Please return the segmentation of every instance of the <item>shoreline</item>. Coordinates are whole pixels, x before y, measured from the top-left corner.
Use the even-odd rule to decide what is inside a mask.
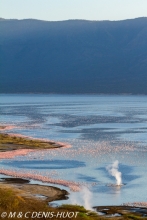
[[[51,145],[55,148],[55,147],[59,147],[70,148],[71,146],[70,144],[58,141],[51,140],[46,138],[37,138],[25,135],[23,135],[19,133],[4,133],[1,131],[7,131],[11,130],[15,128],[17,128],[17,126],[9,124],[0,124],[0,136],[1,134],[4,135],[8,135],[13,138],[13,137],[16,138],[21,138],[25,140],[25,139],[29,141],[36,141],[42,143],[42,142],[47,144],[47,143]]]
[[[69,147],[70,145],[60,142],[56,142],[45,139],[41,139],[35,138],[30,137],[19,134],[12,134],[0,133],[0,159],[9,159],[13,158],[17,156],[21,156],[26,155],[32,152],[49,150],[59,148]],[[60,179],[55,179],[47,177],[42,176],[37,174],[25,173],[17,172],[4,169],[0,169],[0,174],[2,174],[14,177],[21,178],[26,178],[34,180],[38,180],[43,182],[55,184],[64,186],[68,187],[71,191],[80,191],[80,184],[77,183],[73,181],[64,180]],[[10,128],[10,124],[8,127]]]
[[[10,130],[14,128],[16,128],[16,126],[10,125],[0,125],[0,131],[9,130]]]
[[[52,186],[41,185],[37,184],[30,184],[30,181],[25,179],[19,178],[10,178],[5,177],[7,178],[0,178],[0,188],[9,188],[16,191],[19,196],[23,195],[21,196],[28,198],[37,198],[40,200],[45,200],[46,202],[50,202],[60,200],[66,200],[68,197],[69,193],[65,190]]]
[[[10,159],[16,156],[25,155],[35,151],[48,150],[63,147],[69,147],[69,145],[65,143],[60,142],[56,142],[45,139],[34,138],[26,136],[19,134],[11,134],[1,133],[3,131],[10,130],[16,127],[9,125],[5,127],[0,125],[0,131],[0,135],[4,137],[3,141],[0,144],[0,159]],[[50,192],[55,190],[59,192],[65,191],[63,194],[57,193],[61,200],[66,198],[68,194],[67,190],[62,190],[59,188],[52,186],[45,186],[36,184],[22,183],[16,184],[18,183],[4,183],[0,182],[0,188],[3,187],[5,188],[6,186],[11,189],[17,190],[17,192],[21,194],[24,189],[26,195],[32,197],[42,200],[43,198],[52,201],[58,200],[56,196],[49,199],[46,198],[47,194],[44,196],[46,189],[51,189]],[[140,215],[144,212],[147,217],[147,202],[135,202],[131,203],[126,203],[121,205],[115,206],[96,206],[97,211],[103,215],[103,217],[109,217],[110,214],[114,218],[118,217],[117,214],[121,214],[119,215],[122,216],[126,214],[126,212],[134,212]],[[15,177],[9,179],[21,179],[23,178],[28,179],[37,180],[48,183],[62,185],[70,188],[70,190],[75,192],[80,191],[80,184],[73,181],[69,181],[58,179],[53,179],[49,177],[45,177],[37,174],[24,173],[13,171],[2,169],[0,169],[0,173],[5,175]],[[38,194],[38,197],[35,197],[34,194]],[[41,144],[41,147],[37,146]],[[141,210],[146,209],[143,211]],[[138,208],[137,209],[132,208]],[[9,178],[4,178],[7,179]]]
[[[19,172],[11,171],[3,169],[0,169],[0,174],[6,175],[7,176],[11,176],[17,178],[22,178],[35,180],[40,181],[46,183],[48,183],[60,185],[68,187],[71,191],[76,192],[80,191],[80,184],[77,183],[72,181],[68,181],[60,179],[55,179],[43,176],[37,174],[25,173],[26,174]]]
[[[35,138],[18,134],[8,133],[0,132],[0,159],[10,159],[15,157],[16,156],[26,155],[27,154],[31,152],[42,150],[49,150],[59,148],[67,148],[71,147],[70,145],[62,142],[51,141],[51,140],[39,138]],[[1,125],[0,127],[2,127]]]
[[[0,178],[4,180],[3,181],[2,183],[0,180],[0,191],[1,191],[5,192],[6,190],[6,195],[6,196],[10,196],[7,194],[8,190],[10,193],[10,191],[22,201],[26,201],[25,206],[33,199],[33,202],[39,202],[39,204],[44,204],[42,207],[35,211],[42,211],[45,207],[47,205],[49,210],[50,209],[54,209],[53,210],[58,212],[62,209],[65,208],[66,213],[68,211],[72,212],[74,211],[78,211],[79,208],[83,210],[84,208],[84,212],[87,216],[81,219],[97,220],[108,219],[127,219],[125,220],[132,219],[146,219],[147,215],[147,207],[138,207],[136,202],[134,205],[127,204],[108,206],[107,205],[103,206],[97,206],[93,207],[93,211],[87,210],[83,207],[79,205],[69,205],[53,206],[49,203],[51,202],[59,200],[67,199],[69,194],[66,190],[62,190],[56,187],[50,186],[46,186],[35,184],[30,184],[28,180],[15,178]],[[21,210],[23,213],[26,207],[22,207]],[[4,209],[2,209],[2,211],[7,211]],[[33,213],[34,209],[34,207],[32,211]],[[90,217],[91,215],[92,219],[88,217]],[[59,219],[63,219],[65,218],[61,218]]]
[[[45,150],[49,150],[57,148],[66,147],[67,147],[66,144],[60,142],[56,142],[48,140],[41,139],[28,137],[29,136],[24,136],[20,134],[9,134],[0,132],[0,159],[10,159],[15,157],[16,156],[26,155],[27,154],[31,152]]]
[[[146,219],[147,215],[147,205],[146,207],[142,207],[130,205],[121,204],[123,205],[104,206],[95,206],[94,208],[97,212],[100,217],[103,218],[103,217],[105,218],[122,219],[128,219],[129,216],[132,219]]]

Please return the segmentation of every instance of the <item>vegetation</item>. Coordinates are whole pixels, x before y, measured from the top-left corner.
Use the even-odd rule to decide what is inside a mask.
[[[14,150],[19,149],[47,149],[59,147],[61,146],[55,143],[56,142],[44,141],[35,139],[31,139],[22,137],[13,136],[6,134],[0,134],[0,151]]]
[[[91,214],[91,216],[86,216],[87,210],[80,206],[65,205],[58,208],[49,207],[46,203],[45,201],[40,201],[36,199],[30,198],[24,198],[21,196],[17,195],[17,193],[13,190],[6,188],[0,188],[0,213],[6,212],[8,213],[12,212],[12,213],[16,212],[17,215],[20,212],[24,213],[29,212],[31,212],[27,215],[30,217],[31,216],[33,212],[53,212],[55,216],[55,214],[63,212],[67,213],[72,212],[79,212],[77,215],[76,219],[78,220],[85,219],[91,220],[95,219],[99,219],[94,213],[94,218]],[[39,219],[47,219],[44,217],[40,218]],[[27,219],[24,217],[20,218],[23,219]],[[16,218],[12,218],[14,219],[18,219],[16,215]],[[75,219],[75,217],[73,218],[69,218],[71,219]],[[32,219],[38,219],[37,217],[35,218]],[[68,218],[63,218],[66,219],[70,219]]]
[[[32,213],[39,213],[37,212],[46,213],[54,213],[54,215],[57,215],[57,213],[67,213],[74,212],[74,213],[78,212],[76,219],[75,216],[72,218],[66,217],[64,218],[60,217],[59,219],[63,219],[67,220],[71,219],[82,220],[100,220],[109,219],[107,218],[102,216],[98,216],[95,212],[90,212],[83,207],[84,206],[72,205],[63,205],[59,207],[55,208],[53,207],[49,207],[45,201],[32,198],[28,198],[20,196],[16,191],[6,187],[2,188],[0,186],[0,214],[4,212],[10,213],[16,213],[16,216],[13,217],[14,220],[17,220],[18,218],[17,216],[19,212],[22,212],[23,214],[28,212],[27,217],[31,218]],[[145,219],[147,218],[142,218],[134,214],[130,213],[129,213],[119,217],[113,217],[110,219],[127,219],[125,220],[134,219]],[[39,218],[40,219],[48,219],[44,216],[40,217]],[[22,220],[26,219],[25,216],[20,217]],[[33,217],[33,219],[38,220],[38,218],[39,217]],[[57,219],[59,218],[51,218],[53,219]]]

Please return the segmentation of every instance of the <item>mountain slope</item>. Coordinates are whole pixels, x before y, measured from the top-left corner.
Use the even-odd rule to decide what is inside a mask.
[[[147,94],[147,18],[140,18],[136,19],[121,21],[96,21],[74,20],[54,22],[41,21],[29,19],[25,20],[0,20],[0,58],[1,62],[0,73],[0,92],[38,92],[61,93],[122,93]]]

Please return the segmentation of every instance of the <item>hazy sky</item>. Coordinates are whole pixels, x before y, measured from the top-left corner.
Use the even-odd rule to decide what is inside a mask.
[[[47,20],[54,21],[59,20],[76,19],[99,20],[119,20],[140,17],[147,17],[147,0],[0,0],[0,17],[5,18],[18,18],[16,19],[33,18],[43,20]]]

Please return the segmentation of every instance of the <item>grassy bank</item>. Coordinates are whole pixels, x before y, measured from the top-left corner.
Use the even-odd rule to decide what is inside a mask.
[[[36,212],[38,213],[39,212],[44,213],[42,212],[48,213],[46,212],[54,213],[54,215],[60,214],[64,212],[64,213],[68,213],[75,212],[75,215],[73,218],[65,217],[66,218],[59,217],[59,219],[75,219],[75,216],[77,220],[86,219],[88,220],[99,219],[96,215],[97,214],[90,214],[93,216],[87,216],[87,210],[80,206],[65,205],[57,208],[49,207],[45,201],[32,198],[28,198],[18,195],[16,191],[11,189],[6,187],[7,188],[0,188],[0,214],[7,211],[8,215],[11,211],[12,213],[16,212],[16,215],[20,212],[24,213],[22,214],[29,212],[27,215],[29,218],[30,220],[31,218],[32,213]],[[46,218],[42,216],[42,217],[38,219],[46,219]],[[26,219],[24,215],[24,218],[23,215],[21,219]],[[17,216],[12,219],[18,219],[18,217]],[[32,218],[36,220],[39,218],[35,217],[37,218]],[[53,217],[52,219],[58,219]],[[76,213],[77,211],[78,213],[77,215]]]
[[[37,199],[24,197],[18,194],[18,192],[13,189],[11,189],[6,187],[4,188],[0,188],[0,214],[4,212],[7,212],[7,214],[12,213],[16,213],[13,219],[16,220],[18,219],[17,215],[21,212],[22,212],[22,216],[21,218],[22,220],[26,219],[25,214],[26,212],[27,214],[28,219],[31,219],[32,214],[35,216],[32,218],[36,220],[41,219],[47,219],[45,216],[41,216],[43,212],[46,213],[50,213],[50,218],[47,218],[50,219],[63,219],[67,220],[71,219],[84,220],[101,220],[108,219],[108,217],[103,216],[99,216],[95,213],[94,212],[90,212],[83,207],[82,206],[74,205],[63,205],[57,208],[49,207],[46,201]],[[139,216],[138,214],[128,212],[119,217],[111,217],[111,219],[127,219],[125,220],[134,219],[147,219],[147,218]],[[57,215],[61,214],[61,213],[65,215],[70,213],[71,216],[74,212],[74,217],[70,218],[68,216],[66,217],[58,216],[57,218]],[[35,217],[36,213],[40,213],[39,219],[37,216]],[[51,213],[53,213],[55,217],[51,217]]]
[[[0,133],[0,150],[1,152],[14,150],[23,149],[48,149],[61,147],[63,146],[59,144],[54,142],[41,140],[37,139],[30,139],[25,137],[13,136],[8,134]]]

